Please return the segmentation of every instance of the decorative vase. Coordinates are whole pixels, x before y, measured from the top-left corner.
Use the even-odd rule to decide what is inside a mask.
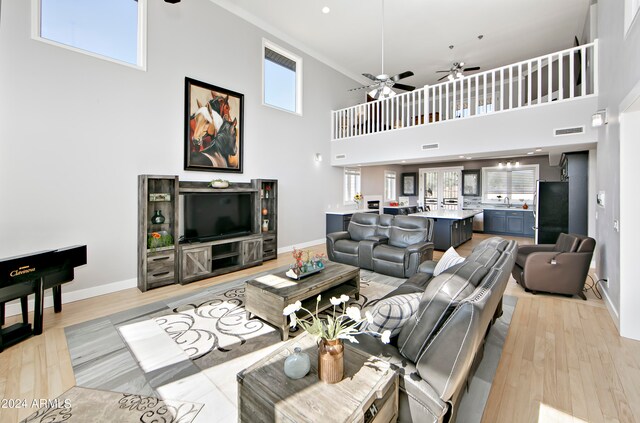
[[[267,208],[263,208],[261,212],[263,216],[266,216],[268,214],[268,210]]]
[[[344,372],[344,346],[342,340],[328,340],[322,339],[319,344],[318,359],[318,373],[319,379],[326,383],[332,384],[340,382],[343,378]]]
[[[165,218],[162,214],[161,210],[155,210],[154,214],[151,219],[151,223],[154,224],[161,224],[165,222]]]
[[[262,226],[262,232],[268,232],[269,230],[269,219],[263,219]]]
[[[284,372],[286,376],[292,379],[299,379],[307,375],[310,369],[310,360],[308,354],[301,352],[301,347],[294,347],[294,353],[287,357],[284,362]]]
[[[269,197],[269,190],[265,190],[265,198],[268,199]]]
[[[522,207],[524,209],[528,209],[528,206],[526,202],[525,202]]]

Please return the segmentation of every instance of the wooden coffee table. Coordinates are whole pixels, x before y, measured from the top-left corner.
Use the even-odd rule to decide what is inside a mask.
[[[245,306],[248,318],[255,316],[278,328],[281,332],[282,341],[288,340],[289,330],[288,317],[283,315],[283,308],[300,300],[304,307],[315,312],[316,304],[316,297],[320,294],[322,298],[318,309],[322,310],[331,307],[330,298],[345,295],[354,296],[358,300],[360,283],[359,268],[353,266],[332,262],[328,262],[323,270],[318,273],[299,280],[294,280],[286,276],[284,271],[259,277],[245,282]]]
[[[317,346],[314,337],[305,332],[285,344],[280,348],[238,374],[238,422],[349,422],[384,423],[396,421],[398,410],[398,376],[388,363],[367,354],[353,347],[345,340],[344,359],[345,378],[336,384],[325,384],[317,378]],[[285,358],[292,353],[295,347],[299,347],[310,356],[311,370],[305,377],[296,380],[290,379],[284,374],[283,367]]]

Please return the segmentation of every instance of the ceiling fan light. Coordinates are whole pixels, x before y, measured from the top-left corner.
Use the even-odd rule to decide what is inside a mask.
[[[449,74],[448,77],[449,80],[452,81],[454,80],[454,78],[453,74]]]
[[[457,71],[456,72],[456,76],[457,78],[461,78],[463,77],[463,73],[459,70]]]

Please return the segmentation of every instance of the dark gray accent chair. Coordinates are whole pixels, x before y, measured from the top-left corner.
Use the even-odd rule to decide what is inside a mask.
[[[421,270],[384,298],[419,291],[422,295],[418,309],[404,325],[399,334],[390,344],[382,344],[380,340],[366,334],[357,336],[359,343],[355,347],[390,363],[400,376],[399,422],[454,422],[458,405],[468,381],[472,376],[483,355],[485,338],[491,326],[501,314],[502,297],[515,261],[517,242],[494,237],[481,242],[465,260],[433,278],[434,262],[426,261],[420,266]]]
[[[547,292],[572,296],[577,295],[585,300],[584,287],[596,243],[595,239],[582,235],[561,233],[555,244],[524,245],[519,247],[514,268],[512,274],[517,283],[528,291],[537,292]]]
[[[355,213],[352,217],[347,230],[333,233],[327,235],[327,253],[329,260],[364,268],[371,269],[371,266],[366,266],[367,263],[360,264],[359,255],[360,242],[375,236],[378,228],[379,215],[368,213]]]
[[[379,215],[364,213],[355,213],[352,217],[347,231],[331,233],[327,235],[327,253],[329,260],[355,266],[380,273],[403,278],[409,277],[415,273],[421,262],[432,259],[434,246],[431,240],[433,233],[433,220],[422,217],[410,216],[394,216],[386,214]]]
[[[376,245],[372,254],[373,271],[401,278],[407,278],[416,273],[419,265],[424,261],[432,259],[434,246],[432,241],[434,220],[422,217],[395,215],[387,227],[387,218],[381,216],[380,228],[377,234],[389,237],[387,243]]]

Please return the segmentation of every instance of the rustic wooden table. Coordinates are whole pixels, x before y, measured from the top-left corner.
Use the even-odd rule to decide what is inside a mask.
[[[305,333],[289,341],[280,348],[238,374],[238,422],[350,422],[383,423],[396,422],[398,409],[398,374],[384,361],[380,360],[350,346],[349,341],[345,342],[344,359],[345,378],[336,384],[326,384],[318,379],[317,370],[317,345],[313,336]],[[296,380],[290,379],[284,374],[283,367],[286,357],[293,353],[294,347],[299,347],[310,356],[311,370],[305,377]]]
[[[294,280],[286,276],[284,271],[259,277],[246,282],[245,289],[245,306],[248,318],[255,316],[277,327],[281,332],[281,337],[284,342],[288,339],[289,331],[288,317],[283,315],[283,309],[288,305],[300,300],[305,308],[315,311],[316,305],[316,298],[320,293],[322,297],[318,310],[323,310],[331,306],[329,298],[344,295],[353,295],[358,299],[360,285],[359,268],[339,263],[328,262],[323,270],[318,273],[299,280]]]

